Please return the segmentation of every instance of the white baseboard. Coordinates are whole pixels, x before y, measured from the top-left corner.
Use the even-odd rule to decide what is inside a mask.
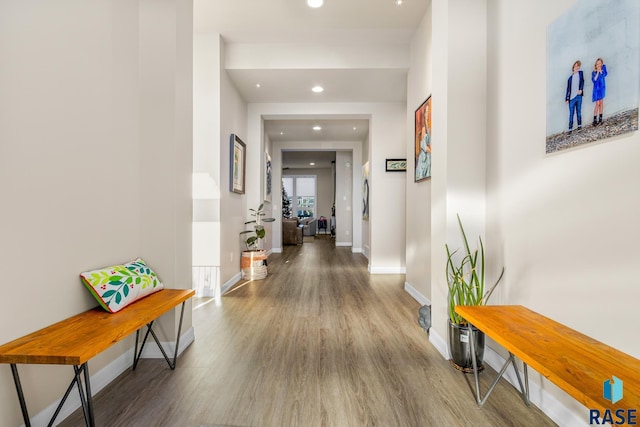
[[[336,242],[335,245],[337,247],[350,247],[352,246],[352,242]]]
[[[585,425],[587,414],[579,414],[573,411],[559,401],[552,395],[543,388],[533,381],[529,381],[530,401],[549,417],[553,421],[559,426],[568,427],[582,427]],[[485,346],[484,362],[498,372],[502,368],[506,360],[489,346]],[[431,328],[429,334],[429,340],[447,361],[450,357],[446,341],[441,337]],[[519,391],[520,390],[516,375],[512,367],[509,367],[502,377],[506,380]],[[529,367],[529,378],[533,375],[539,375],[537,372]],[[520,371],[521,378],[524,380],[524,373]],[[469,398],[473,399],[474,397],[470,395]],[[484,394],[486,390],[481,391]],[[543,381],[548,382],[544,378]]]
[[[154,340],[151,339],[146,341],[145,347],[142,353],[141,358],[145,359],[162,358],[164,357],[160,349]],[[185,349],[195,341],[195,337],[194,328],[192,327],[180,336],[180,346],[178,350],[178,355],[182,354]],[[162,345],[170,359],[172,358],[175,351],[175,342],[161,342]]]
[[[274,253],[282,253],[283,251],[282,247],[278,247],[280,248],[272,248],[271,252]]]
[[[221,286],[221,295],[223,295],[235,284],[240,280],[241,280],[242,276],[241,272],[239,272]]]
[[[362,249],[363,248],[352,248],[352,253],[364,253]]]
[[[447,341],[440,337],[433,327],[429,331],[429,341],[443,357],[445,360],[449,360],[450,358]]]
[[[369,272],[372,274],[406,274],[406,267],[375,267],[369,266]]]
[[[121,374],[132,367],[134,356],[134,349],[131,348],[96,373],[92,374],[89,365],[91,392],[93,397]],[[60,422],[69,416],[76,410],[81,407],[77,386],[74,386],[66,401],[56,419],[56,424]],[[62,396],[46,408],[31,418],[31,424],[34,426],[47,426],[62,398]],[[195,340],[194,328],[192,327],[180,336],[180,344],[179,355]],[[159,357],[163,357],[156,343],[152,339],[152,342],[147,341],[141,358],[155,358],[155,352],[159,353]],[[169,349],[174,348],[168,353],[171,358],[175,347],[173,342],[167,343],[163,342],[162,345]],[[69,366],[70,372],[73,373],[71,366]],[[146,356],[148,352],[151,356]],[[20,427],[24,427],[23,423]]]
[[[413,297],[416,301],[422,305],[431,305],[431,302],[426,296],[422,295],[419,291],[414,288],[407,282],[405,282],[405,284],[404,288],[407,293]]]

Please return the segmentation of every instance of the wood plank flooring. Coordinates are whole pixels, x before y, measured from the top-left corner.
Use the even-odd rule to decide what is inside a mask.
[[[419,304],[404,291],[404,275],[368,275],[366,258],[348,248],[336,247],[328,236],[318,236],[314,241],[298,246],[285,246],[283,253],[269,256],[269,277],[242,286],[224,296],[220,304],[212,300],[196,300],[193,318],[197,339],[180,357],[175,371],[170,371],[164,360],[142,360],[135,372],[127,371],[94,397],[95,418],[98,426],[315,426],[537,426],[556,425],[535,407],[527,407],[511,384],[501,381],[483,408],[477,408],[472,392],[473,377],[454,370],[431,345],[417,322]],[[83,425],[82,411],[78,410],[60,425],[64,427]],[[487,388],[495,372],[489,368],[481,374],[483,390]]]

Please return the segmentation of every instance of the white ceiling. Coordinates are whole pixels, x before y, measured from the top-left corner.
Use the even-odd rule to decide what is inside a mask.
[[[228,74],[241,94],[245,101],[252,103],[290,102],[295,103],[318,102],[401,102],[406,100],[406,69],[351,69],[347,68],[337,69],[318,68],[308,69],[254,69],[227,69]],[[312,93],[311,88],[320,84],[325,90],[321,93]],[[259,83],[260,87],[255,86]]]
[[[241,66],[227,68],[227,73],[245,101],[251,103],[403,102],[406,98],[406,64],[395,65],[364,58],[366,54],[377,49],[383,57],[385,51],[408,51],[410,41],[431,0],[405,0],[401,6],[396,6],[394,0],[326,0],[323,7],[316,9],[309,8],[304,0],[194,0],[194,30],[196,34],[221,34],[229,51],[239,46],[268,55],[272,51],[277,53],[251,66],[250,59],[240,60]],[[362,141],[368,136],[368,120],[359,117],[327,118],[306,116],[284,120],[265,120],[265,131],[272,141]],[[308,66],[301,65],[300,56],[312,55],[316,51],[321,53],[320,58],[311,59]],[[305,54],[289,59],[280,56],[287,53],[287,46]],[[353,61],[333,53],[338,50],[353,53]],[[310,88],[318,83],[326,89],[320,94],[312,93]],[[323,127],[321,132],[312,131],[311,127],[317,124]],[[289,64],[296,61],[295,66],[273,65],[278,63]],[[326,67],[322,62],[325,58],[332,63]]]
[[[288,169],[328,168],[331,168],[331,163],[336,161],[336,151],[282,151],[282,160],[283,168]],[[314,165],[309,164],[314,162]]]
[[[369,42],[387,41],[393,43],[407,43],[416,29],[430,2],[429,0],[406,0],[402,6],[395,6],[394,0],[326,0],[323,7],[316,9],[309,8],[304,0],[194,0],[194,33],[220,33],[228,43],[290,43],[294,42],[319,43],[342,43],[346,41]]]
[[[284,141],[288,142],[305,141],[363,141],[368,137],[369,123],[367,119],[346,118],[336,119],[319,119],[299,118],[301,119],[279,120],[265,120],[265,132],[271,141]],[[314,126],[319,126],[321,130],[314,130]]]

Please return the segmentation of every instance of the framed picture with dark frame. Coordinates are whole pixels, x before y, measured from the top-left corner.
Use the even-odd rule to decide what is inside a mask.
[[[406,170],[406,159],[386,159],[385,164],[385,171],[388,172],[405,172]]]
[[[246,150],[246,144],[235,134],[231,134],[230,139],[230,191],[236,193],[241,194],[245,194],[245,184]]]
[[[265,150],[265,177],[264,200],[266,202],[272,202],[272,162],[270,154]]]
[[[417,182],[427,179],[431,177],[431,102],[432,98],[430,94],[429,96],[418,108],[415,112],[415,147],[414,151],[415,157],[415,172],[414,181]]]

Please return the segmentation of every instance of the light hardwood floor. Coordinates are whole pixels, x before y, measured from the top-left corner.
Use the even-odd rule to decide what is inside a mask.
[[[285,246],[283,253],[269,256],[269,276],[264,280],[252,282],[227,294],[218,306],[213,300],[197,300],[194,312],[195,341],[180,357],[175,371],[170,371],[164,360],[142,360],[135,372],[127,371],[93,398],[97,426],[338,426],[541,426],[556,425],[535,407],[527,407],[513,387],[502,380],[483,408],[477,408],[472,393],[473,377],[456,371],[432,346],[417,322],[419,304],[404,291],[404,275],[368,275],[366,258],[359,254],[352,254],[350,248],[336,248],[329,237],[321,236],[300,246]],[[76,411],[61,426],[81,426],[83,422],[81,411]],[[481,374],[483,391],[487,388],[495,372],[489,368]]]

